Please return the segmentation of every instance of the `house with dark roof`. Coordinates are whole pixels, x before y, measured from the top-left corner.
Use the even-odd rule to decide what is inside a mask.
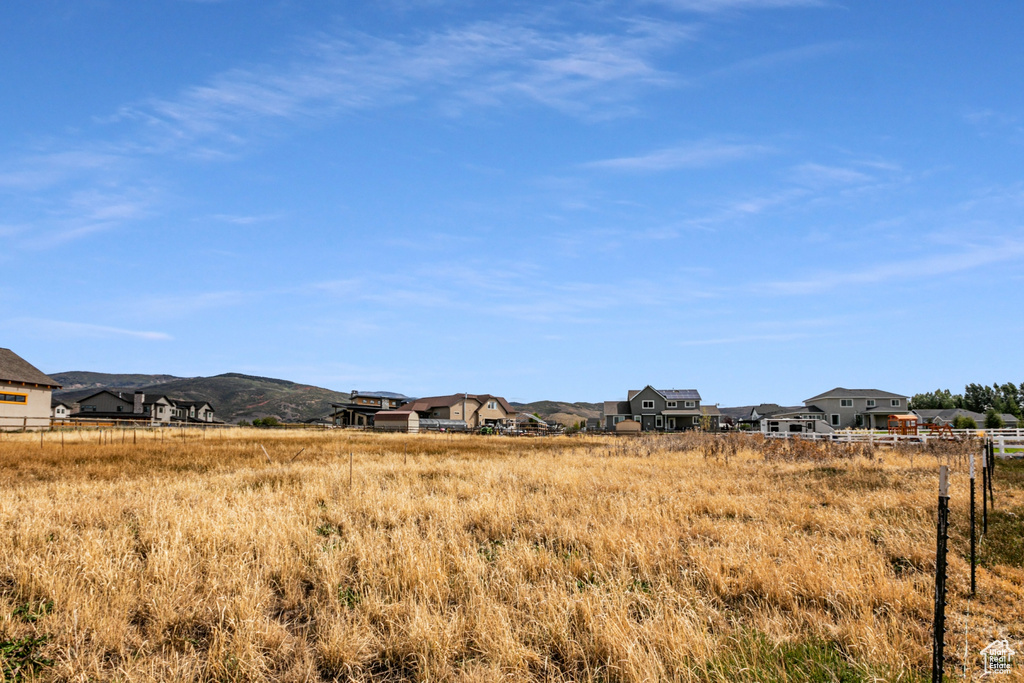
[[[909,396],[873,389],[849,389],[838,387],[803,401],[807,410],[813,408],[824,415],[828,425],[835,429],[857,428],[876,429],[886,429],[889,415],[909,415]]]
[[[330,417],[333,424],[341,426],[374,426],[374,415],[378,412],[384,410],[394,410],[413,399],[400,393],[381,391],[363,391],[353,390],[348,401],[339,403],[331,403],[332,409]]]
[[[721,417],[720,411],[702,411],[700,392],[693,389],[656,389],[649,384],[644,389],[627,391],[627,401],[605,401],[604,406],[604,428],[609,431],[614,431],[617,424],[626,420],[638,422],[642,431],[680,431],[705,427],[711,430],[718,430]]]
[[[462,393],[443,396],[428,397],[415,399],[403,405],[401,409],[415,411],[422,420],[444,420],[461,421],[465,423],[466,428],[475,429],[485,426],[497,427],[510,426],[516,417],[516,411],[503,397],[487,394],[475,394]]]
[[[49,427],[50,421],[52,394],[53,390],[62,388],[59,384],[8,348],[0,348],[0,429],[24,429]]]
[[[140,390],[131,393],[105,389],[78,400],[78,410],[71,415],[76,418],[141,422],[153,424],[190,423],[200,424],[217,422],[214,416],[213,407],[206,401],[187,401],[174,399],[161,395],[148,395]]]
[[[209,423],[215,421],[213,407],[209,402],[203,401],[189,401],[173,399],[173,417],[184,422],[192,422]]]
[[[951,425],[959,417],[965,417],[973,420],[978,428],[984,428],[986,421],[986,414],[975,412],[960,408],[950,409],[916,409],[911,411],[920,418],[922,423],[927,423],[939,425]],[[1018,428],[1019,421],[1013,414],[1000,414],[1005,428]]]

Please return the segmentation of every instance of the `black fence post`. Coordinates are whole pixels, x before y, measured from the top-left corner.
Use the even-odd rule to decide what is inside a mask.
[[[993,483],[995,464],[994,445],[994,441],[990,439],[988,444],[989,466],[988,485],[989,489],[990,505],[993,511],[995,510],[994,497],[994,488]]]
[[[971,597],[975,596],[976,592],[976,535],[975,512],[976,507],[975,494],[975,469],[976,453],[970,453],[970,537],[971,569]]]
[[[987,448],[983,451],[982,474],[982,500],[983,504],[982,519],[982,536],[987,535],[987,523],[988,501],[987,491],[988,481],[988,453]]]
[[[946,579],[946,558],[948,531],[948,466],[940,466],[939,485],[937,531],[937,545],[935,575],[935,588],[933,638],[933,654],[932,683],[942,683],[944,672],[944,651]]]

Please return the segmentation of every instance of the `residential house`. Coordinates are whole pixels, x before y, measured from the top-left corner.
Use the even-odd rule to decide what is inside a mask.
[[[112,390],[102,390],[78,400],[79,409],[71,416],[77,418],[146,422],[153,424],[190,423],[216,423],[213,407],[206,401],[188,401],[173,399],[163,395],[148,396],[141,390],[130,393]]]
[[[402,410],[411,410],[417,412],[421,419],[434,419],[460,421],[465,423],[466,428],[475,429],[485,426],[499,427],[508,426],[515,420],[516,412],[504,398],[488,394],[475,394],[461,393],[444,396],[425,397],[413,400],[402,406]]]
[[[174,408],[174,417],[183,422],[210,423],[215,421],[213,408],[208,402],[202,401],[186,401],[174,399],[172,401]]]
[[[838,387],[804,401],[806,410],[816,414],[820,411],[826,418],[828,425],[835,429],[859,428],[876,429],[886,429],[889,415],[909,415],[909,396],[873,389],[849,389]]]
[[[721,418],[720,421],[723,429],[734,429],[738,428],[740,424],[748,418],[754,406],[737,406],[735,407],[720,407]]]
[[[977,428],[985,428],[986,414],[958,408],[950,409],[916,409],[912,411],[920,418],[922,423],[930,423],[939,425],[952,424],[959,417],[966,417],[974,420]],[[1020,425],[1017,417],[1011,414],[1000,414],[1005,428],[1016,428]]]
[[[74,410],[73,404],[72,403],[60,401],[56,399],[51,399],[51,420],[60,421],[67,419],[71,415]]]
[[[412,399],[401,394],[390,392],[361,392],[357,390],[353,390],[348,401],[340,403],[332,403],[332,412],[330,417],[335,425],[344,426],[372,426],[374,422],[374,415],[378,412],[384,410],[395,410]]]
[[[605,401],[604,406],[604,428],[609,431],[614,431],[619,423],[628,420],[632,420],[638,423],[642,431],[678,431],[701,428],[706,422],[709,429],[718,430],[721,416],[717,408],[712,412],[702,412],[701,398],[698,391],[693,389],[679,390],[675,389],[659,390],[649,385],[640,390],[629,390],[626,401]]]
[[[0,429],[13,429],[44,428],[50,425],[52,394],[53,390],[61,388],[59,384],[9,349],[0,347]]]

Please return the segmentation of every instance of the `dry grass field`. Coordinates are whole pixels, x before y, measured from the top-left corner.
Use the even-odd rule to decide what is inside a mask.
[[[979,595],[968,601],[966,461],[962,453],[765,448],[751,437],[716,447],[700,436],[618,440],[597,437],[536,439],[234,429],[215,433],[166,434],[118,432],[66,434],[0,435],[0,652],[5,680],[84,681],[498,681],[919,681],[929,677],[938,464],[952,467],[948,669],[959,681],[964,659],[977,674],[980,648],[995,637],[1024,638],[1024,570],[1021,565],[1024,469],[1002,463],[996,481],[996,505],[978,574]]]

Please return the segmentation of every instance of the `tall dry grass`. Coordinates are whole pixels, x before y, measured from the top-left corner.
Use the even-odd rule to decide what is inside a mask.
[[[0,642],[23,645],[8,675],[67,681],[547,680],[566,681],[921,680],[929,664],[937,464],[952,465],[953,526],[966,520],[966,460],[955,453],[771,451],[755,438],[716,448],[700,437],[620,440],[596,438],[511,439],[490,437],[242,430],[181,436],[113,432],[58,435],[3,435],[0,447]],[[968,569],[959,535],[950,556],[950,667],[959,666],[966,642],[972,654],[994,637],[1021,637],[1024,571],[998,564],[979,570],[980,594],[966,619]],[[1024,505],[1020,489],[1000,492],[1000,505]]]

